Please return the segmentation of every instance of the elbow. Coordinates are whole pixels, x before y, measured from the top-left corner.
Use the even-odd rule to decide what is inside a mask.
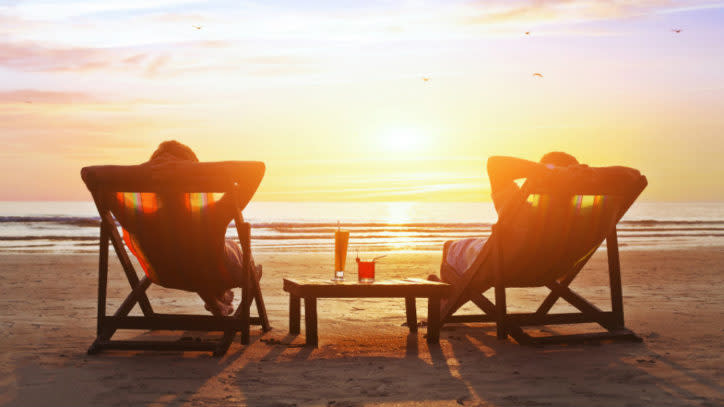
[[[80,172],[81,178],[88,188],[90,189],[95,185],[92,168],[88,167],[83,167]]]
[[[503,159],[504,161],[504,157],[500,156],[492,156],[488,158],[486,166],[486,171],[487,169],[488,174],[495,171],[495,169],[500,167],[500,164]]]

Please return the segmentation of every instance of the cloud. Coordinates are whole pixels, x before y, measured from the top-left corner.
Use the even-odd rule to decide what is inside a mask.
[[[462,18],[463,23],[475,25],[483,24],[536,23],[557,22],[562,23],[621,18],[660,13],[667,13],[715,7],[724,7],[721,1],[709,0],[688,0],[676,2],[669,0],[645,0],[634,2],[626,0],[611,0],[607,1],[593,0],[528,0],[524,1],[480,1],[475,3],[470,10],[473,15]]]
[[[140,153],[150,149],[149,142],[144,138],[145,134],[157,126],[134,115],[120,112],[109,113],[100,108],[84,105],[79,107],[52,105],[33,103],[20,108],[3,108],[0,112],[0,142],[3,146],[0,156],[4,158],[30,157],[38,163],[42,161],[42,157],[56,157],[53,159],[91,159],[112,158],[113,154],[130,152]],[[59,93],[54,98],[66,97]]]
[[[34,103],[57,104],[64,104],[96,101],[91,95],[81,92],[66,92],[44,91],[29,89],[5,91],[0,92],[0,103],[8,104],[17,103]]]
[[[219,41],[202,41],[197,43],[181,44],[173,44],[168,46],[169,51],[158,51],[151,47],[107,48],[77,47],[70,48],[47,46],[34,43],[16,43],[10,42],[0,43],[0,66],[22,72],[81,72],[104,71],[136,71],[139,75],[152,76],[158,75],[164,66],[168,64],[174,51],[179,52],[187,50],[224,47],[226,43]]]
[[[482,13],[465,19],[467,22],[473,24],[491,24],[509,22],[518,22],[551,19],[557,15],[555,8],[562,3],[570,3],[570,0],[564,1],[534,1],[522,6],[514,5],[510,2],[508,6],[488,7],[481,6]]]
[[[0,43],[0,66],[22,71],[46,72],[51,71],[83,71],[95,69],[101,69],[110,65],[108,51],[89,48],[51,48],[32,43],[7,43]]]
[[[271,76],[313,71],[318,59],[310,57],[280,53],[279,54],[255,53],[231,42],[220,41],[203,41],[149,46],[114,48],[98,48],[82,47],[68,48],[47,46],[34,43],[0,43],[0,66],[20,72],[71,73],[106,72],[123,72],[142,77],[152,78],[176,76],[203,72],[224,71],[244,72],[255,76],[260,75]]]
[[[194,24],[203,24],[215,21],[216,19],[204,13],[183,13],[163,12],[151,15],[148,19],[151,21],[155,21],[163,23],[183,23],[191,25]]]
[[[154,77],[158,75],[160,70],[169,63],[170,57],[165,55],[161,55],[154,58],[146,68],[145,71],[145,75],[150,77]]]
[[[22,16],[31,19],[59,19],[100,14],[141,12],[171,7],[178,7],[200,2],[200,0],[128,0],[121,2],[110,2],[90,0],[77,0],[73,1],[53,2],[32,1],[34,2],[19,2],[13,7],[7,7]]]

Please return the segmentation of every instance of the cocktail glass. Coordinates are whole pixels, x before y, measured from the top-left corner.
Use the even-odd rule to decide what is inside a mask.
[[[367,261],[358,260],[358,281],[362,283],[373,283],[375,276],[375,259]]]

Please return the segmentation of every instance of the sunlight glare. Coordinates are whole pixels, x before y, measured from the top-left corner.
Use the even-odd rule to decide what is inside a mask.
[[[387,205],[387,214],[386,219],[389,224],[403,224],[409,222],[411,218],[414,202],[389,202]]]
[[[426,138],[420,130],[408,127],[397,127],[395,128],[388,128],[381,132],[380,137],[379,136],[381,144],[386,150],[398,152],[413,151],[418,151],[424,148],[426,143]]]

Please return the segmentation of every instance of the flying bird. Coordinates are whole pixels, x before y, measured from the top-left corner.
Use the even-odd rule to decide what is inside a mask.
[[[534,77],[538,77],[543,78],[543,75],[540,73],[533,73],[532,76]]]
[[[673,31],[673,32],[677,34],[678,34],[683,30],[679,28],[675,28],[671,30]]]
[[[192,25],[192,27],[198,30],[202,29],[202,26],[200,25]]]

